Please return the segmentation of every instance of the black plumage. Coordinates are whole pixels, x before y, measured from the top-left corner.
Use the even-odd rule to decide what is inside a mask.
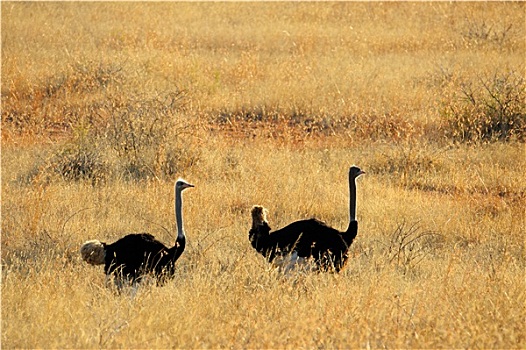
[[[177,240],[174,247],[169,248],[159,241],[153,235],[146,233],[140,233],[136,234],[129,234],[115,242],[111,244],[102,243],[105,247],[105,253],[104,270],[107,275],[111,274],[121,276],[128,280],[133,282],[139,280],[144,274],[153,274],[159,279],[166,277],[173,276],[175,269],[175,263],[184,251],[186,243],[185,237]]]

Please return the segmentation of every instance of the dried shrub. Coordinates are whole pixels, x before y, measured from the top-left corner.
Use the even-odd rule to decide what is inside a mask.
[[[512,24],[503,25],[502,27],[486,23],[486,21],[473,21],[467,20],[465,25],[461,32],[463,40],[469,45],[474,45],[495,44],[502,47],[510,38],[510,32],[513,26]]]
[[[146,149],[157,146],[167,140],[168,135],[174,132],[174,121],[177,110],[175,103],[180,93],[179,91],[162,98],[158,97],[151,98],[145,97],[128,97],[122,100],[114,100],[108,111],[111,117],[105,133],[110,145],[117,153],[119,157],[129,157],[136,158],[140,153]]]
[[[109,177],[111,171],[109,165],[103,158],[102,151],[98,143],[94,141],[89,128],[86,124],[82,123],[74,127],[74,136],[72,140],[54,153],[50,159],[41,171],[47,178],[57,176],[67,181],[80,181],[85,180],[95,184],[105,180]]]
[[[438,249],[443,245],[444,239],[440,234],[434,232],[422,230],[417,224],[409,225],[402,221],[389,236],[387,242],[383,243],[386,250],[386,256],[389,262],[394,264],[403,271],[404,275],[416,266],[427,256]]]
[[[159,173],[171,178],[178,174],[184,169],[188,169],[194,166],[198,163],[201,156],[201,152],[199,149],[191,147],[185,147],[182,145],[170,145],[167,149],[161,148],[155,159],[156,173]]]
[[[186,139],[182,136],[191,134],[191,129],[189,125],[177,120],[181,112],[181,102],[184,97],[184,91],[175,91],[163,96],[157,96],[152,98],[140,97],[134,97],[113,103],[109,112],[111,119],[106,128],[104,134],[105,139],[109,147],[113,149],[116,153],[124,176],[133,179],[141,179],[152,177],[171,176],[196,163],[199,157],[199,151],[195,148],[183,143]]]
[[[63,179],[71,181],[89,180],[96,184],[107,177],[109,168],[106,163],[102,160],[98,150],[72,146],[74,147],[67,147],[56,154],[51,161],[51,166],[54,173],[61,176]]]
[[[82,120],[72,127],[73,136],[71,140],[56,151],[47,163],[32,170],[32,178],[42,174],[46,178],[57,176],[67,181],[89,180],[95,183],[113,177],[118,177],[130,180],[142,180],[152,178],[172,177],[197,163],[200,156],[200,149],[191,143],[184,143],[192,138],[192,127],[179,119],[181,92],[176,92],[160,97],[149,98],[143,97],[127,97],[123,99],[112,99],[83,115]],[[111,117],[105,124],[99,123],[94,126],[92,113]]]
[[[479,77],[476,81],[468,81],[462,80],[452,83],[452,95],[447,94],[443,102],[442,115],[445,122],[446,136],[461,142],[485,142],[519,140],[517,141],[526,141],[526,111],[525,98],[526,86],[524,76],[513,71],[503,74],[497,73],[488,78]]]

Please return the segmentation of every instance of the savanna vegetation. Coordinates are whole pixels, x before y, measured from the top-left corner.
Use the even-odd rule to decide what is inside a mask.
[[[447,3],[272,2],[268,3],[100,3],[8,2],[1,2],[2,231],[1,244],[2,284],[2,347],[16,348],[526,348],[525,233],[526,165],[525,4],[517,2]],[[360,229],[345,270],[339,274],[293,273],[285,276],[269,266],[248,243],[251,205],[262,204],[270,210],[270,223],[275,229],[293,220],[314,216],[342,230],[348,221],[347,169],[355,163],[367,173],[358,180],[358,218]],[[186,251],[178,262],[177,277],[162,287],[144,285],[135,293],[117,293],[106,285],[102,269],[82,262],[78,250],[84,240],[95,238],[111,242],[130,232],[150,232],[169,246],[174,242],[173,181],[181,176],[197,186],[185,193]]]

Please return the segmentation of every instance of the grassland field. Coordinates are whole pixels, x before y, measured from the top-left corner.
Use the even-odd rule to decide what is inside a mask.
[[[2,106],[1,199],[1,345],[5,348],[263,348],[267,349],[474,348],[522,349],[526,348],[525,212],[526,197],[525,8],[524,2],[99,2],[1,2],[1,100]],[[314,216],[341,230],[348,224],[347,169],[354,163],[367,172],[358,181],[358,233],[346,268],[339,274],[293,273],[285,276],[270,266],[249,245],[250,208],[257,203],[268,207],[270,224],[275,229],[297,219]],[[148,285],[120,294],[106,285],[102,268],[88,265],[80,259],[79,246],[93,237],[110,243],[130,232],[150,232],[169,246],[176,239],[173,212],[173,181],[180,176],[197,186],[184,194],[184,216],[188,245],[177,266],[176,278],[161,287]]]

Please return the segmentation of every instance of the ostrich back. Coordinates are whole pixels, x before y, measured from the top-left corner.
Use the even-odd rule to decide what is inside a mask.
[[[294,251],[301,257],[306,258],[313,258],[320,269],[325,270],[335,267],[336,272],[340,270],[347,258],[348,245],[343,238],[343,233],[314,218],[294,222],[278,230],[271,232],[269,225],[261,225],[258,233],[251,229],[250,236],[252,245],[271,262],[273,261],[276,256],[289,254]]]
[[[173,249],[168,248],[151,234],[143,233],[138,234],[130,234],[109,245],[106,246],[105,270],[106,274],[116,273],[120,273],[124,276],[134,279],[139,278],[142,274],[154,272],[159,275],[166,268],[170,270],[173,269],[173,263],[171,257],[173,257]]]

